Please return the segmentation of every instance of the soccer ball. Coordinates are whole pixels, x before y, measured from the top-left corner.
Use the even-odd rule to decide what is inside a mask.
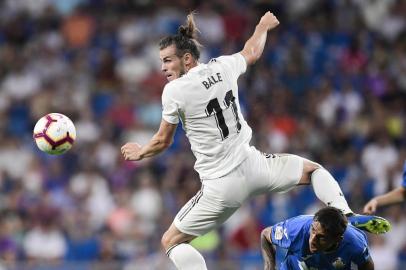
[[[51,113],[46,115],[39,119],[34,128],[33,137],[37,145],[40,150],[52,155],[59,155],[64,153],[68,151],[72,146],[76,138],[76,130],[74,125],[72,121],[66,116],[62,114],[58,113]]]

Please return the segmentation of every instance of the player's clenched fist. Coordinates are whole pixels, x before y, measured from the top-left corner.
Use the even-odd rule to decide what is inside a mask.
[[[267,27],[268,30],[270,30],[274,28],[278,25],[279,25],[279,22],[275,15],[269,11],[262,16],[260,20],[260,24],[261,24]]]
[[[126,160],[133,161],[137,161],[142,159],[141,155],[140,157],[141,150],[141,146],[137,143],[126,143],[125,145],[121,147],[121,151],[125,159]]]

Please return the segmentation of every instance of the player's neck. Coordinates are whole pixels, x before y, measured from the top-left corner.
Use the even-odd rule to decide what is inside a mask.
[[[196,67],[199,63],[198,61],[195,61],[189,64],[189,65],[185,67],[185,73],[188,73],[192,68]]]

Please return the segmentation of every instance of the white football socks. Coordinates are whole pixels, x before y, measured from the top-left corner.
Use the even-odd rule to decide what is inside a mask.
[[[327,170],[323,168],[319,168],[314,171],[311,175],[311,180],[312,184],[315,194],[322,202],[328,206],[331,206],[340,209],[345,214],[349,214],[353,212],[349,207],[340,187],[337,182],[333,177]]]
[[[172,247],[166,252],[168,256],[174,263],[177,269],[182,270],[207,270],[204,258],[197,250],[190,245],[185,243],[182,243]]]

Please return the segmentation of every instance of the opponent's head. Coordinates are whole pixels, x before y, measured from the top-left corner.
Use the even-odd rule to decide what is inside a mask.
[[[171,81],[181,76],[187,72],[193,67],[196,66],[200,55],[199,47],[201,47],[200,43],[196,39],[196,37],[198,30],[194,22],[193,13],[190,13],[187,17],[186,25],[180,26],[177,34],[165,37],[159,42],[160,54],[160,59],[162,63],[162,67],[161,68],[168,80]]]
[[[313,221],[311,225],[309,241],[309,248],[312,253],[317,252],[324,252],[328,251],[333,250],[337,248],[343,238],[344,233],[347,227],[348,222],[346,217],[339,209],[332,207],[326,207],[318,211],[315,215]]]

